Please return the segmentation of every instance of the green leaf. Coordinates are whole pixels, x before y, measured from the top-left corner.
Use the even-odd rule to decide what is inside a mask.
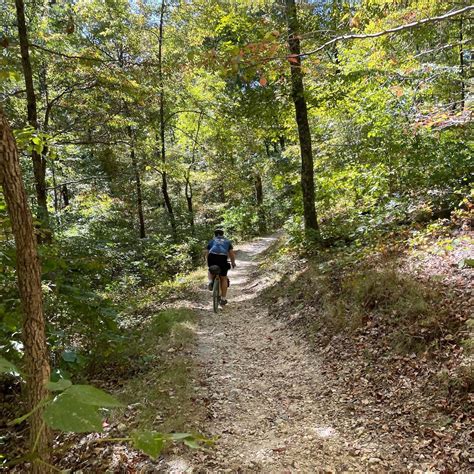
[[[51,381],[46,384],[46,388],[51,391],[63,391],[72,386],[72,382],[70,380],[66,379],[60,379],[56,382],[51,382]]]
[[[10,373],[15,375],[19,375],[20,373],[19,371],[14,364],[10,362],[4,358],[0,356],[0,373]]]
[[[474,259],[472,258],[466,258],[461,262],[462,264],[462,268],[474,268]]]
[[[193,449],[199,449],[200,447],[199,443],[193,438],[185,438],[183,441],[184,444],[189,447]]]
[[[75,351],[73,351],[65,350],[62,355],[62,359],[67,362],[75,362],[77,358],[77,355]]]
[[[79,433],[92,432],[100,432],[103,430],[102,423],[102,418],[97,407],[78,402],[76,397],[68,395],[67,391],[55,398],[46,408],[44,412],[44,419],[46,423],[50,428],[63,431]]]
[[[164,446],[164,440],[162,434],[156,432],[150,431],[135,431],[131,436],[133,445],[135,448],[142,451],[148,455],[153,458],[157,458],[161,452]]]
[[[188,438],[193,438],[193,435],[189,433],[171,433],[169,436],[171,440],[176,441],[182,440]]]
[[[88,405],[100,407],[122,407],[124,405],[111,395],[97,388],[90,385],[73,385],[64,392],[70,397],[74,397],[78,402]]]

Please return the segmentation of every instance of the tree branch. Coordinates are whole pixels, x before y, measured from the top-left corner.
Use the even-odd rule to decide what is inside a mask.
[[[313,50],[299,54],[300,57],[308,56],[316,53],[338,42],[356,39],[360,39],[375,38],[389,34],[398,32],[410,29],[430,23],[442,21],[446,20],[455,16],[458,16],[474,9],[474,6],[467,6],[467,7],[444,14],[440,16],[425,18],[421,20],[378,32],[376,33],[343,35],[330,40]]]
[[[428,54],[433,53],[458,46],[465,44],[469,44],[473,41],[469,39],[468,40],[460,41],[440,46],[437,47],[429,50],[423,51],[415,55],[414,58],[417,58],[424,55]]]
[[[65,185],[69,185],[84,182],[103,179],[107,179],[109,177],[105,175],[99,175],[97,176],[90,176],[82,179],[71,181],[61,183],[55,186],[47,187],[46,189],[48,190],[59,189]]]
[[[110,61],[106,61],[102,59],[88,56],[83,56],[71,55],[50,49],[39,45],[34,43],[30,43],[30,47],[41,50],[50,54],[51,54],[69,59],[82,60],[93,61],[103,63],[111,62]]]

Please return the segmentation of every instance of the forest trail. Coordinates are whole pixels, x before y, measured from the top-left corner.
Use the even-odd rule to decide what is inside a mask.
[[[201,312],[196,358],[201,372],[199,395],[208,407],[208,423],[202,429],[205,434],[219,438],[210,452],[197,452],[190,461],[175,459],[167,461],[167,472],[315,472],[319,470],[366,470],[366,465],[379,462],[376,445],[369,449],[374,453],[360,458],[355,441],[344,436],[333,427],[331,421],[338,414],[317,398],[322,388],[320,366],[315,354],[310,352],[307,346],[280,323],[269,316],[264,306],[259,304],[259,292],[270,283],[270,277],[258,273],[258,257],[275,241],[276,236],[258,239],[240,247],[237,257],[237,268],[229,274],[231,281],[228,306],[216,315],[212,313],[210,293],[202,291],[203,301],[209,302]]]

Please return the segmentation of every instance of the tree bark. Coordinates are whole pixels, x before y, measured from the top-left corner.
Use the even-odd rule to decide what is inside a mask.
[[[136,194],[137,206],[137,210],[139,222],[139,232],[140,238],[145,238],[146,236],[143,207],[142,192],[141,180],[140,175],[138,164],[136,157],[134,135],[131,127],[129,125],[128,129],[128,133],[131,141],[130,146],[130,156],[135,180]]]
[[[176,240],[176,223],[172,204],[168,190],[168,182],[166,168],[166,149],[165,134],[166,126],[164,112],[165,95],[164,92],[164,81],[162,64],[163,50],[163,32],[164,22],[165,0],[162,0],[160,13],[159,34],[158,61],[158,73],[160,94],[159,92],[160,104],[159,114],[160,120],[160,134],[162,173],[162,192],[166,209],[169,215],[173,236]]]
[[[187,202],[187,206],[190,222],[192,236],[196,235],[195,234],[195,226],[193,204],[193,191],[191,181],[191,172],[194,166],[201,124],[203,116],[203,111],[199,115],[195,136],[193,142],[191,157],[191,162],[186,172],[185,177],[185,194]]]
[[[61,193],[63,200],[63,209],[69,206],[69,192],[66,184],[64,184],[61,189]]]
[[[266,232],[266,220],[265,211],[263,207],[263,190],[262,179],[260,173],[256,173],[255,178],[255,193],[257,209],[258,220],[259,232],[262,233]]]
[[[191,233],[194,237],[195,231],[194,213],[193,206],[193,193],[192,186],[190,180],[190,169],[188,169],[185,178],[185,194],[187,203],[187,207],[190,223]]]
[[[460,19],[459,34],[460,49],[459,56],[460,70],[461,88],[460,92],[461,98],[460,105],[460,109],[462,112],[465,108],[465,99],[466,95],[465,88],[466,90],[465,81],[465,76],[464,71],[465,67],[464,60],[464,30],[463,32],[464,24],[462,15]]]
[[[286,12],[289,37],[288,42],[290,54],[291,79],[292,87],[292,97],[294,104],[299,137],[301,156],[301,184],[303,201],[304,221],[305,232],[308,237],[318,240],[320,239],[320,235],[315,206],[314,166],[313,162],[311,136],[308,118],[306,100],[304,94],[304,90],[303,75],[301,67],[299,29],[295,0],[286,0]]]
[[[279,138],[280,148],[280,149],[282,153],[285,149],[285,138],[282,134]]]
[[[50,375],[49,360],[46,341],[41,282],[41,269],[38,256],[33,221],[22,179],[17,148],[7,120],[0,108],[0,181],[4,193],[16,245],[17,269],[17,280],[23,315],[23,339],[25,354],[25,365],[28,408],[32,411],[48,394],[44,384],[49,381]],[[34,456],[37,460],[33,461],[32,472],[37,473],[50,472],[45,463],[49,463],[50,451],[50,439],[48,431],[44,426],[42,409],[38,409],[29,417],[30,429],[29,443],[31,451],[36,445]]]
[[[15,0],[22,66],[25,83],[27,100],[27,115],[29,125],[35,130],[39,130],[36,97],[34,87],[32,70],[29,52],[29,43],[25,17],[25,10],[23,0]],[[46,161],[44,156],[33,150],[32,153],[32,159],[39,218],[42,225],[42,232],[38,236],[38,241],[50,242],[52,237],[49,221],[49,215],[47,205],[46,174]]]

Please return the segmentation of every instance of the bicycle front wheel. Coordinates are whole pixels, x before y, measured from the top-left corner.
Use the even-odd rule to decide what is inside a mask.
[[[214,278],[213,287],[213,309],[216,314],[218,311],[220,299],[220,279],[221,278],[218,277]]]

